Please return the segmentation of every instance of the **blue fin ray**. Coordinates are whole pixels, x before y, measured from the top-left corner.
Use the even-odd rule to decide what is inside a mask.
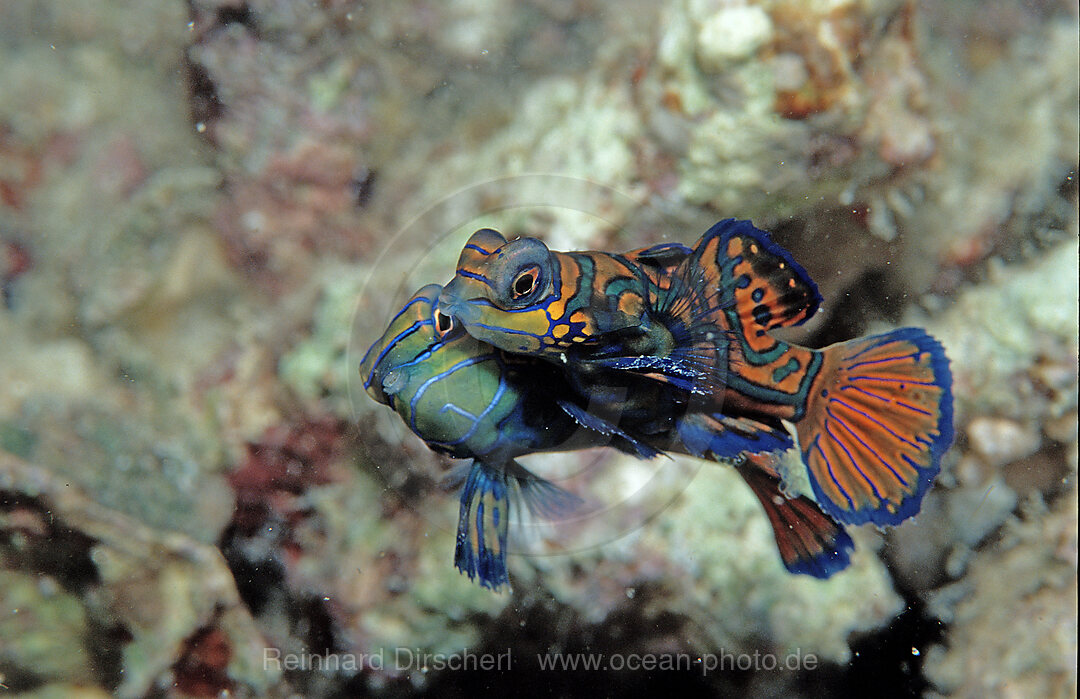
[[[499,592],[503,586],[509,587],[509,578],[506,566],[506,554],[510,503],[507,477],[504,470],[477,460],[473,464],[461,494],[459,517],[454,562],[459,571],[478,581],[481,586]]]
[[[718,413],[712,414],[693,413],[683,418],[677,426],[678,435],[689,453],[700,458],[719,460],[735,460],[745,453],[762,454],[790,449],[793,445],[791,437],[784,431],[747,418],[737,418]]]
[[[632,453],[640,458],[649,459],[658,456],[661,452],[635,438],[621,429],[616,425],[603,418],[588,412],[572,402],[560,399],[556,403],[581,426],[604,435],[616,437],[622,440],[628,445]]]

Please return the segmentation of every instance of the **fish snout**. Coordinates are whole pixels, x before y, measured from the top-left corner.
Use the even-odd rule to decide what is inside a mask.
[[[455,285],[456,280],[446,286],[439,298],[437,307],[440,313],[454,318],[465,324],[475,322],[479,311],[467,301],[463,300],[458,294]]]
[[[388,404],[386,396],[381,390],[381,382],[378,383],[374,381],[366,386],[365,390],[369,397],[378,403],[385,405]]]

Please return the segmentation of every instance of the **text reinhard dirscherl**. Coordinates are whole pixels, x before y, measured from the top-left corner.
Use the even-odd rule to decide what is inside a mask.
[[[820,661],[814,653],[803,653],[798,649],[785,655],[759,651],[748,653],[733,653],[721,649],[715,653],[696,655],[684,653],[567,653],[536,654],[535,659],[540,671],[608,671],[669,670],[682,671],[697,670],[705,674],[715,671],[795,671],[816,669]],[[265,671],[309,671],[351,674],[365,670],[386,671],[399,673],[413,671],[510,671],[516,663],[510,648],[500,653],[477,653],[466,648],[454,653],[430,653],[417,648],[400,647],[361,654],[349,653],[284,653],[278,648],[266,647],[263,653],[263,665]]]

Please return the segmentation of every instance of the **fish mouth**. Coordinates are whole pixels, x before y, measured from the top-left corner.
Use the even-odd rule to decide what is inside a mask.
[[[385,405],[389,405],[385,394],[381,393],[375,383],[373,383],[365,389],[366,393],[376,402]]]
[[[381,344],[381,339],[370,346],[365,354],[359,367],[359,373],[363,381],[363,385],[366,392],[371,398],[377,402],[385,404],[386,402],[385,397],[379,393],[379,381],[377,380],[378,368],[375,364],[375,359]]]
[[[452,283],[443,292],[439,298],[437,307],[439,312],[457,319],[467,325],[476,321],[480,311],[467,301],[465,301],[456,296],[450,288]]]

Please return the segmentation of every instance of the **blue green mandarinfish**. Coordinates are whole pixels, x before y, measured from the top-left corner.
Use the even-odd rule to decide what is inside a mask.
[[[359,368],[367,393],[375,400],[393,408],[409,428],[436,451],[457,458],[473,458],[462,492],[455,552],[456,568],[485,587],[497,590],[509,585],[506,561],[509,515],[516,501],[539,516],[556,517],[569,513],[579,502],[575,496],[528,471],[515,458],[540,451],[562,451],[608,445],[641,458],[652,458],[667,449],[734,464],[765,508],[785,566],[791,571],[824,578],[847,567],[853,544],[847,534],[810,499],[783,495],[779,476],[769,458],[783,438],[761,433],[721,414],[697,414],[676,403],[662,401],[654,382],[630,383],[623,392],[626,409],[615,414],[592,414],[587,392],[571,384],[559,367],[541,360],[506,353],[469,336],[460,325],[437,308],[442,288],[431,284],[419,290],[392,319],[386,331],[368,350]]]
[[[696,413],[718,412],[756,425],[759,432],[782,433],[788,423],[796,440],[784,438],[784,450],[798,445],[815,498],[825,511],[844,524],[896,525],[919,512],[921,502],[941,468],[941,459],[953,439],[952,376],[943,345],[920,328],[902,328],[813,350],[783,341],[772,331],[801,324],[815,314],[823,300],[814,282],[793,257],[749,221],[726,219],[706,230],[692,249],[668,244],[660,248],[661,265],[642,264],[657,253],[556,252],[534,237],[509,240],[490,228],[477,231],[462,249],[454,279],[446,286],[440,299],[444,312],[458,318],[472,336],[507,351],[561,365],[576,385],[596,385],[597,375],[618,383],[617,375],[661,382],[684,394]],[[700,444],[684,430],[681,434],[689,445]]]

